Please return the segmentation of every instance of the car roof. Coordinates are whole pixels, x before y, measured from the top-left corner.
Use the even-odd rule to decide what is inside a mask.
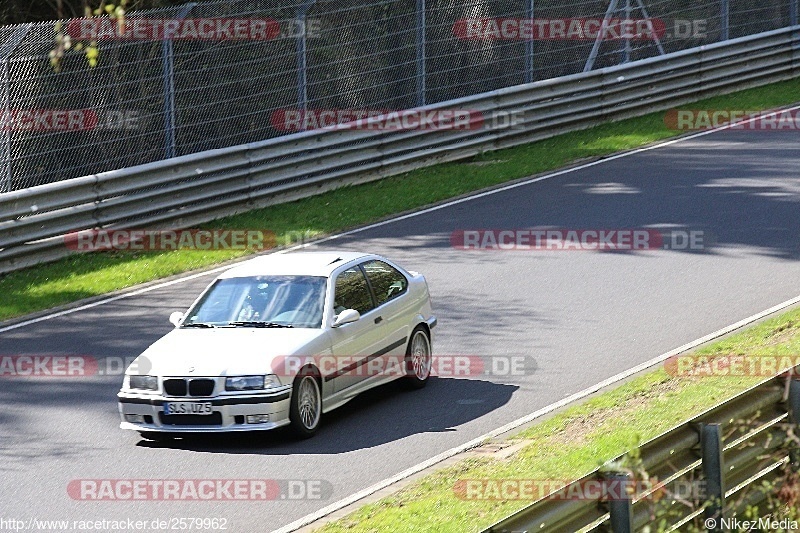
[[[260,256],[237,265],[221,274],[219,278],[245,277],[263,275],[290,275],[329,276],[337,267],[354,260],[369,257],[373,254],[345,251],[298,251],[285,253],[276,253]]]

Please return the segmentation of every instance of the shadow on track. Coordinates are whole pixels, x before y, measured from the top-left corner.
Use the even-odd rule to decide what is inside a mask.
[[[285,427],[275,431],[241,433],[200,435],[163,442],[141,440],[137,446],[155,448],[171,448],[198,452],[232,454],[292,455],[297,454],[336,454],[383,445],[419,433],[455,432],[457,427],[487,414],[507,403],[518,387],[474,379],[434,378],[422,390],[408,391],[397,381],[363,393],[345,405],[323,416],[322,424],[314,438],[297,441]],[[420,459],[428,456],[425,450],[419,450]]]

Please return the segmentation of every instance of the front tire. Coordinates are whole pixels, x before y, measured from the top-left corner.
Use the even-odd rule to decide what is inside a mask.
[[[294,382],[289,412],[290,425],[295,435],[303,439],[313,437],[317,430],[322,412],[321,393],[319,383],[316,376],[307,372],[301,372]]]
[[[414,389],[420,389],[426,386],[431,371],[432,363],[432,353],[430,337],[426,329],[421,326],[417,326],[412,333],[406,352],[406,371],[405,382],[408,387]]]

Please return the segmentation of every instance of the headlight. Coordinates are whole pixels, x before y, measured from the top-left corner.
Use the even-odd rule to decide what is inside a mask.
[[[226,391],[232,391],[262,390],[282,386],[276,375],[262,375],[260,376],[244,376],[230,377],[226,378]]]
[[[158,380],[156,376],[150,376],[146,375],[142,376],[138,375],[130,375],[129,378],[129,385],[131,389],[149,390],[156,391],[158,388]]]

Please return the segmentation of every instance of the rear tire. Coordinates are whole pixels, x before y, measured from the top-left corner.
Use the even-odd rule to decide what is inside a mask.
[[[432,353],[430,337],[426,329],[422,326],[417,326],[413,331],[407,348],[405,360],[406,366],[406,375],[404,379],[406,385],[412,389],[420,389],[426,386],[431,371],[432,361]]]
[[[303,439],[313,437],[319,427],[322,411],[321,393],[319,383],[316,375],[308,372],[301,371],[294,381],[292,392],[289,417],[291,429],[296,436]]]

